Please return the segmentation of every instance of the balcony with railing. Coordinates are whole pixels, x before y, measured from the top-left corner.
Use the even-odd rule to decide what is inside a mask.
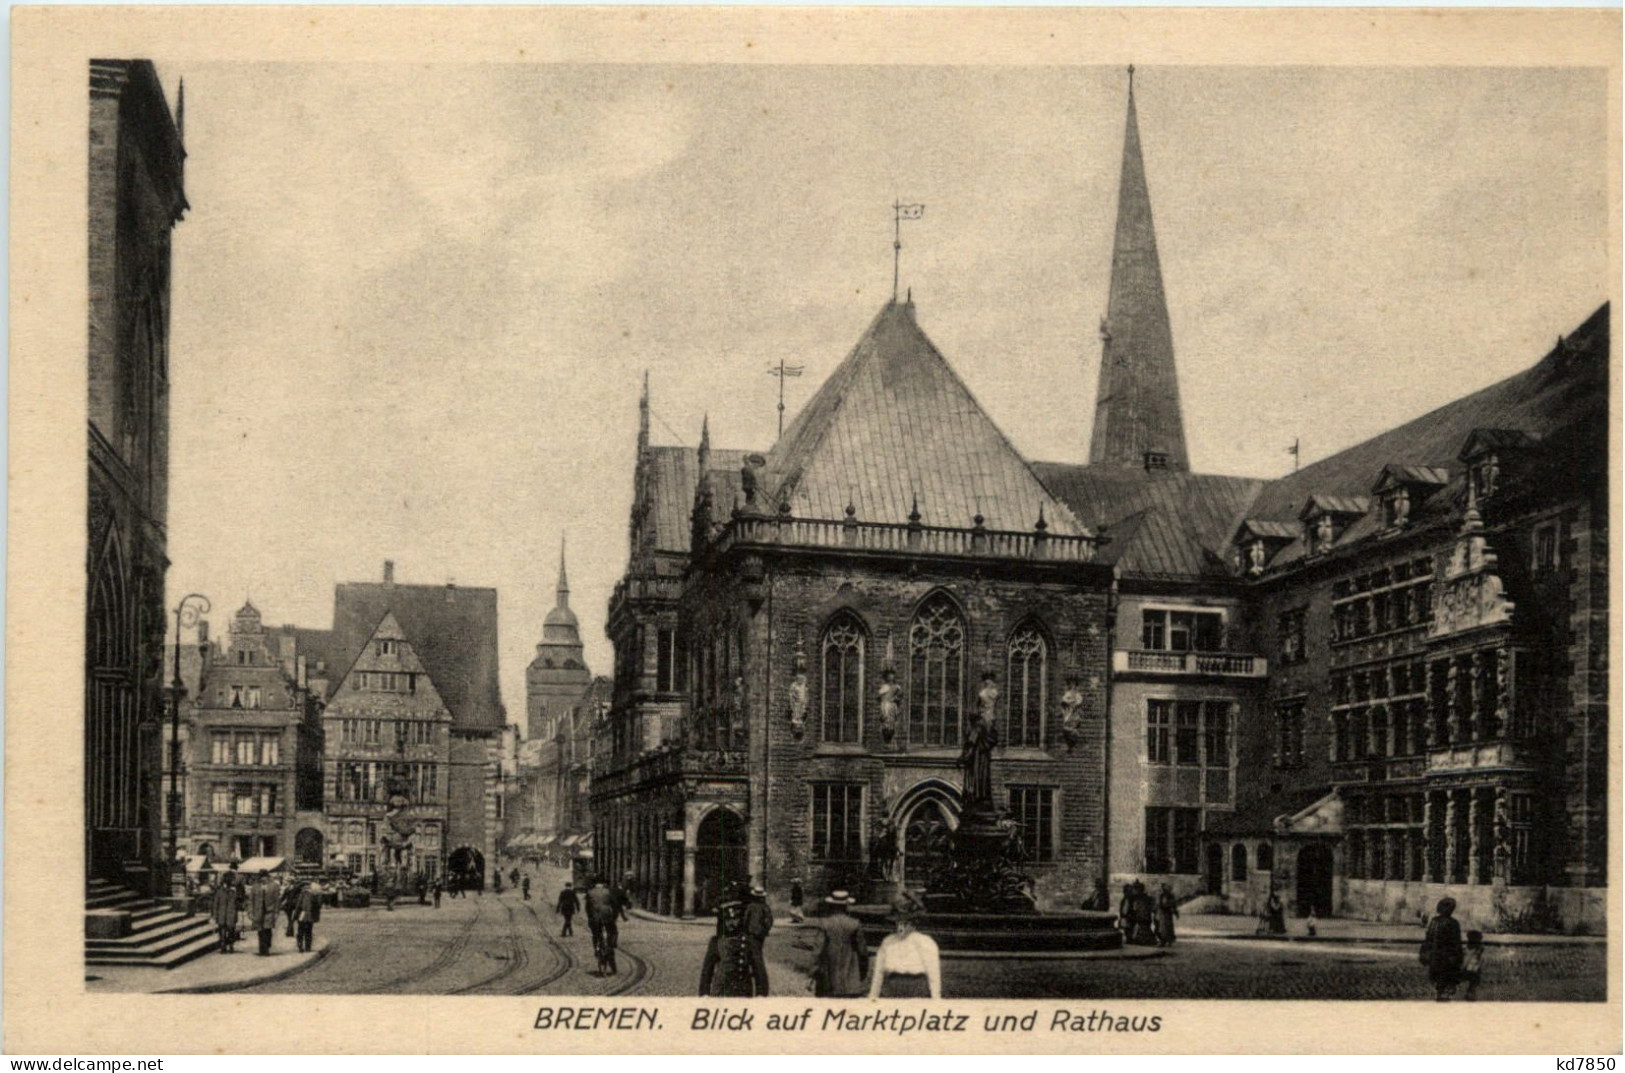
[[[1268,658],[1247,653],[1150,650],[1116,650],[1113,654],[1113,670],[1117,675],[1181,676],[1219,678],[1262,679],[1268,675]]]
[[[625,575],[616,583],[610,602],[611,609],[622,607],[628,600],[645,600],[649,599],[676,600],[681,593],[682,581],[679,577],[648,575]]]
[[[700,749],[677,745],[669,745],[641,754],[606,771],[594,771],[592,779],[592,789],[595,794],[618,792],[641,785],[684,777],[727,777],[747,775],[749,770],[746,755],[743,749]]]
[[[925,525],[917,522],[901,523],[861,522],[852,517],[836,520],[746,515],[732,518],[715,540],[711,550],[720,554],[736,546],[753,545],[838,549],[870,552],[1086,563],[1095,561],[1102,538],[1094,536],[1053,535],[1042,527],[1027,531],[994,530],[979,526],[960,528]]]

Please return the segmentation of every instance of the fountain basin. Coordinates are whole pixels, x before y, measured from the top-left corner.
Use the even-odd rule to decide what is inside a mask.
[[[1123,946],[1123,935],[1116,927],[1116,917],[1113,913],[1077,911],[1063,912],[984,912],[929,909],[915,918],[915,927],[933,939],[943,951],[964,951],[1018,953],[1044,953],[1116,950]],[[890,905],[858,905],[849,911],[863,923],[865,936],[873,949],[893,928]]]

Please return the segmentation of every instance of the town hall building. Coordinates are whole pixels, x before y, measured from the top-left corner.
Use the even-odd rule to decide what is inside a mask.
[[[1137,878],[1235,912],[1254,913],[1273,889],[1292,911],[1412,921],[1448,892],[1483,929],[1601,930],[1606,883],[1608,307],[1596,310],[1526,371],[1275,481],[1192,472],[1131,84],[1095,416],[1086,464],[1025,460],[930,341],[913,300],[894,296],[770,450],[714,449],[707,423],[697,449],[651,444],[647,380],[640,406],[627,570],[610,600],[608,631],[617,651],[611,705],[592,778],[597,866],[631,882],[646,907],[675,915],[706,911],[730,884],[755,879],[779,902],[796,880],[811,897],[842,887],[866,898],[927,884],[963,811],[959,750],[972,717],[992,717],[994,801],[1017,836],[1040,908],[1075,908]]]

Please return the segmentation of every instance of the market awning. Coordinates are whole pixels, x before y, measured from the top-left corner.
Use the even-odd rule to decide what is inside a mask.
[[[254,857],[246,860],[237,868],[239,872],[247,874],[257,874],[281,871],[286,868],[286,857]]]

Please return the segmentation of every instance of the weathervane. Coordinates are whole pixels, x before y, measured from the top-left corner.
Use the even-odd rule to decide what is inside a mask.
[[[900,226],[902,219],[917,220],[923,216],[924,204],[903,204],[898,200],[894,205],[894,274],[893,303],[897,299],[899,284],[901,243],[900,238]]]
[[[804,370],[804,366],[798,365],[789,365],[781,358],[776,367],[770,367],[766,370],[767,374],[777,377],[779,381],[779,396],[777,405],[778,415],[778,436],[782,438],[784,414],[786,409],[784,399],[784,382],[786,378],[802,377]]]

